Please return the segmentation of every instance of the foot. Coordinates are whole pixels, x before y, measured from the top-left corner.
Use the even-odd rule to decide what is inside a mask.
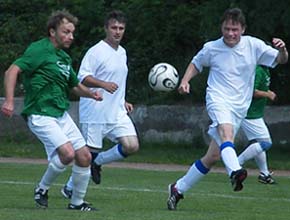
[[[230,177],[232,185],[234,191],[241,191],[243,188],[243,184],[242,184],[244,180],[245,180],[247,176],[247,172],[246,170],[242,168],[242,169],[235,171],[232,172]]]
[[[36,206],[40,208],[47,208],[48,206],[48,190],[46,190],[42,189],[37,186],[34,190],[34,199],[36,203]]]
[[[169,196],[167,202],[167,206],[169,210],[176,210],[177,206],[177,204],[179,201],[179,200],[184,198],[182,194],[178,193],[178,192],[175,186],[175,183],[171,184],[169,184],[168,189]]]
[[[66,184],[61,190],[61,193],[65,198],[70,199],[71,199],[72,195],[72,191],[70,188],[69,190]]]
[[[266,175],[265,174],[261,172],[259,176],[258,175],[258,180],[260,183],[267,184],[276,184],[276,182],[271,175],[272,174]]]
[[[90,204],[86,202],[81,203],[83,204],[77,205],[69,204],[68,207],[69,210],[73,210],[86,211],[97,211],[97,209],[90,206]]]
[[[100,184],[101,180],[101,165],[97,165],[97,164],[93,162],[91,165],[91,175],[92,179],[95,184]]]

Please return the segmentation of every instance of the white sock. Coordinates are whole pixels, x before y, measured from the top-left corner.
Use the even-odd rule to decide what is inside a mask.
[[[235,171],[241,169],[241,167],[238,160],[236,153],[233,147],[226,147],[222,149],[221,153],[221,157],[223,161],[229,176],[231,175],[232,171]]]
[[[62,164],[62,163],[59,158],[58,155],[55,155],[51,160],[48,165],[47,169],[41,180],[39,184],[39,188],[41,188],[47,190],[50,186],[61,173],[65,171],[66,167],[66,165]]]
[[[196,162],[197,163],[196,161],[190,168],[184,176],[177,181],[175,186],[179,193],[183,194],[184,193],[187,191],[194,185],[204,177],[208,171],[207,169],[206,173],[202,173],[196,166]]]
[[[262,152],[263,152],[263,150],[260,144],[261,143],[256,142],[250,145],[239,155],[238,160],[239,158],[239,163],[242,165],[247,161],[254,158],[255,157]]]
[[[85,194],[86,194],[90,176],[90,167],[80,167],[74,164],[72,168],[72,173],[73,191],[71,200],[71,204],[75,205],[79,205],[83,203],[84,201]]]
[[[108,150],[103,152],[100,152],[94,161],[96,164],[101,165],[109,163],[115,161],[120,160],[125,158],[120,152],[118,148],[119,148],[118,144]]]
[[[269,169],[268,171],[267,160],[266,152],[264,151],[263,151],[254,158],[257,165],[260,171],[261,172],[265,174],[266,176],[270,174]]]
[[[69,179],[66,184],[67,188],[67,189],[72,190],[73,188],[72,174],[69,178]]]

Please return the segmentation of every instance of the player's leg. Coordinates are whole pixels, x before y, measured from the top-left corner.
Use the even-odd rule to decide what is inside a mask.
[[[95,210],[89,206],[84,200],[88,185],[90,176],[90,170],[91,156],[90,152],[82,135],[78,128],[72,119],[69,114],[65,113],[62,118],[62,119],[59,123],[62,129],[72,144],[73,148],[75,154],[74,161],[72,168],[72,173],[71,178],[72,180],[73,190],[70,203],[68,207],[70,209],[80,210],[85,211],[90,211]]]
[[[97,165],[101,165],[109,163],[114,161],[121,160],[132,154],[136,153],[139,149],[139,143],[135,127],[130,118],[126,115],[126,117],[123,117],[121,121],[120,120],[117,124],[107,125],[103,130],[103,135],[112,141],[118,143],[113,146],[113,147],[106,151],[100,152],[94,160]]]
[[[243,186],[243,182],[247,176],[247,171],[240,166],[236,152],[234,142],[234,138],[239,128],[242,119],[236,114],[230,110],[225,106],[219,103],[209,109],[208,108],[208,113],[213,122],[210,127],[208,133],[216,142],[220,148],[221,156],[231,181],[234,191],[238,191],[242,190]]]
[[[61,129],[58,124],[58,119],[52,117],[32,115],[28,119],[28,125],[31,130],[39,139],[44,145],[46,150],[49,163],[46,171],[35,189],[35,194],[34,198],[37,205],[44,208],[48,206],[48,197],[47,193],[51,185],[59,175],[60,173],[64,172],[67,165],[73,160],[74,156],[74,151],[70,142]]]
[[[78,128],[68,114],[64,115],[65,119],[61,124],[63,130],[65,131],[68,138],[71,142],[75,153],[74,162],[72,168],[72,173],[71,175],[72,179],[73,191],[68,209],[71,209],[85,211],[89,211],[96,210],[88,205],[84,200],[86,194],[90,176],[90,170],[91,156],[90,152],[82,135]]]
[[[272,143],[268,129],[262,117],[258,119],[244,119],[241,125],[241,127],[246,136],[250,141],[246,148],[239,156],[239,162],[241,165],[245,163],[247,161],[254,158],[258,155],[264,151],[267,151],[272,145]]]
[[[187,191],[203,178],[209,171],[216,161],[219,160],[220,156],[220,152],[218,147],[215,141],[211,141],[210,145],[206,154],[200,159],[196,161],[195,162],[189,169],[185,175],[179,179],[174,183],[173,183],[168,186],[169,196],[167,202],[167,206],[169,210],[176,210],[177,206],[178,203],[180,199],[183,199],[183,194]]]
[[[276,182],[268,168],[267,161],[267,156],[265,151],[263,151],[263,152],[259,154],[254,158],[257,165],[259,169],[260,173],[258,177],[258,181],[261,183],[268,184],[276,184]]]
[[[272,145],[272,142],[269,131],[262,117],[258,119],[245,119],[242,123],[242,128],[245,134],[250,141],[247,147],[239,156],[239,160],[240,164],[244,164],[247,161],[254,158],[258,167],[260,171],[260,175],[258,177],[259,182],[272,184],[276,181],[272,178],[268,169],[266,154],[266,151],[270,149]]]
[[[138,151],[139,147],[139,143],[138,139],[134,125],[131,120],[128,116],[122,118],[122,120],[115,124],[109,124],[103,125],[101,129],[103,137],[106,137],[116,144],[109,149],[108,150],[97,153],[93,161],[91,168],[91,172],[93,181],[97,184],[99,184],[101,180],[101,166],[112,162],[124,159],[128,156]]]

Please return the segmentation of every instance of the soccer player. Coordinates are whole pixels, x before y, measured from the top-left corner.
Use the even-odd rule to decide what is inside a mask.
[[[169,210],[175,210],[179,201],[183,198],[183,194],[188,190],[210,171],[215,162],[221,157],[229,176],[234,191],[240,191],[243,187],[243,182],[247,176],[247,171],[240,166],[235,150],[234,139],[236,133],[239,128],[241,122],[245,117],[252,98],[256,65],[263,65],[273,67],[280,63],[286,63],[288,60],[288,53],[284,42],[280,39],[274,37],[272,41],[274,48],[265,44],[262,40],[249,36],[243,36],[246,27],[245,18],[242,12],[239,8],[233,8],[225,11],[221,21],[221,27],[222,37],[216,40],[208,42],[204,46],[193,58],[188,66],[178,89],[181,94],[189,93],[190,89],[189,81],[199,73],[201,73],[204,67],[209,67],[209,74],[207,82],[206,97],[206,107],[212,123],[209,127],[208,133],[211,138],[208,150],[205,155],[194,163],[183,177],[179,178],[176,182],[169,185],[169,197],[167,201],[167,206]]]
[[[272,145],[271,137],[268,129],[263,119],[265,106],[268,100],[274,101],[276,98],[276,94],[269,89],[270,81],[270,75],[269,68],[265,66],[256,66],[256,72],[253,98],[250,106],[248,110],[246,118],[241,122],[241,127],[249,141],[247,148],[237,157],[241,166],[247,161],[254,158],[257,165],[260,171],[260,175],[258,177],[258,181],[265,184],[272,184],[276,183],[272,177],[268,169],[267,162],[266,151],[269,150]]]
[[[51,185],[60,174],[64,172],[68,164],[73,162],[72,173],[72,180],[75,187],[68,209],[86,211],[90,211],[95,210],[84,199],[90,177],[90,165],[91,155],[79,130],[71,118],[67,111],[69,107],[69,91],[72,90],[76,95],[88,97],[94,102],[102,100],[102,95],[98,92],[93,92],[80,83],[71,65],[71,58],[63,49],[69,48],[73,42],[75,29],[78,19],[65,10],[53,12],[49,18],[47,24],[47,37],[32,43],[26,50],[23,55],[14,62],[5,73],[4,85],[5,87],[5,100],[1,109],[4,114],[9,117],[13,116],[14,106],[14,93],[17,77],[21,74],[23,77],[23,82],[25,90],[24,108],[22,114],[26,121],[30,129],[44,145],[49,163],[45,173],[35,188],[34,193],[34,199],[38,207],[43,208],[48,208],[48,191]]]
[[[79,118],[81,130],[87,144],[91,148],[92,156],[92,161],[91,170],[92,180],[98,185],[101,180],[101,166],[114,161],[121,160],[134,153],[139,150],[139,143],[135,128],[127,113],[133,111],[133,105],[125,101],[126,82],[128,72],[126,51],[120,44],[124,34],[126,26],[126,18],[122,11],[115,10],[107,14],[104,24],[104,28],[106,35],[105,39],[100,41],[95,45],[89,49],[82,60],[78,76],[80,81],[85,85],[91,88],[92,91],[102,91],[104,99],[102,102],[95,102],[87,98],[81,98],[79,108]],[[71,180],[69,180],[62,190],[62,194],[68,198],[71,196],[71,189],[74,188]],[[103,139],[105,137],[116,143],[112,148],[101,152]]]

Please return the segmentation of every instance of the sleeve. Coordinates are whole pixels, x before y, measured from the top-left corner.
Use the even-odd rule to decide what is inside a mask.
[[[39,49],[34,47],[32,43],[26,50],[22,56],[15,61],[14,60],[14,64],[18,66],[21,70],[27,74],[30,74],[34,72],[38,67],[42,65],[43,61],[44,63],[45,61],[46,54],[45,51],[39,51]]]
[[[210,56],[208,44],[205,44],[203,48],[194,56],[191,62],[193,64],[194,64],[197,69],[200,73],[203,71],[203,67],[208,67],[210,59],[209,58]]]
[[[100,63],[97,58],[97,53],[91,50],[89,50],[85,55],[83,59],[82,60],[80,68],[78,74],[78,78],[81,83],[87,76],[94,76],[94,74],[98,71],[96,71],[98,68],[100,64]]]
[[[267,66],[273,68],[278,64],[276,61],[279,51],[276,49],[270,46],[265,44],[265,42],[259,39],[255,38],[254,39],[256,46],[257,64]]]

